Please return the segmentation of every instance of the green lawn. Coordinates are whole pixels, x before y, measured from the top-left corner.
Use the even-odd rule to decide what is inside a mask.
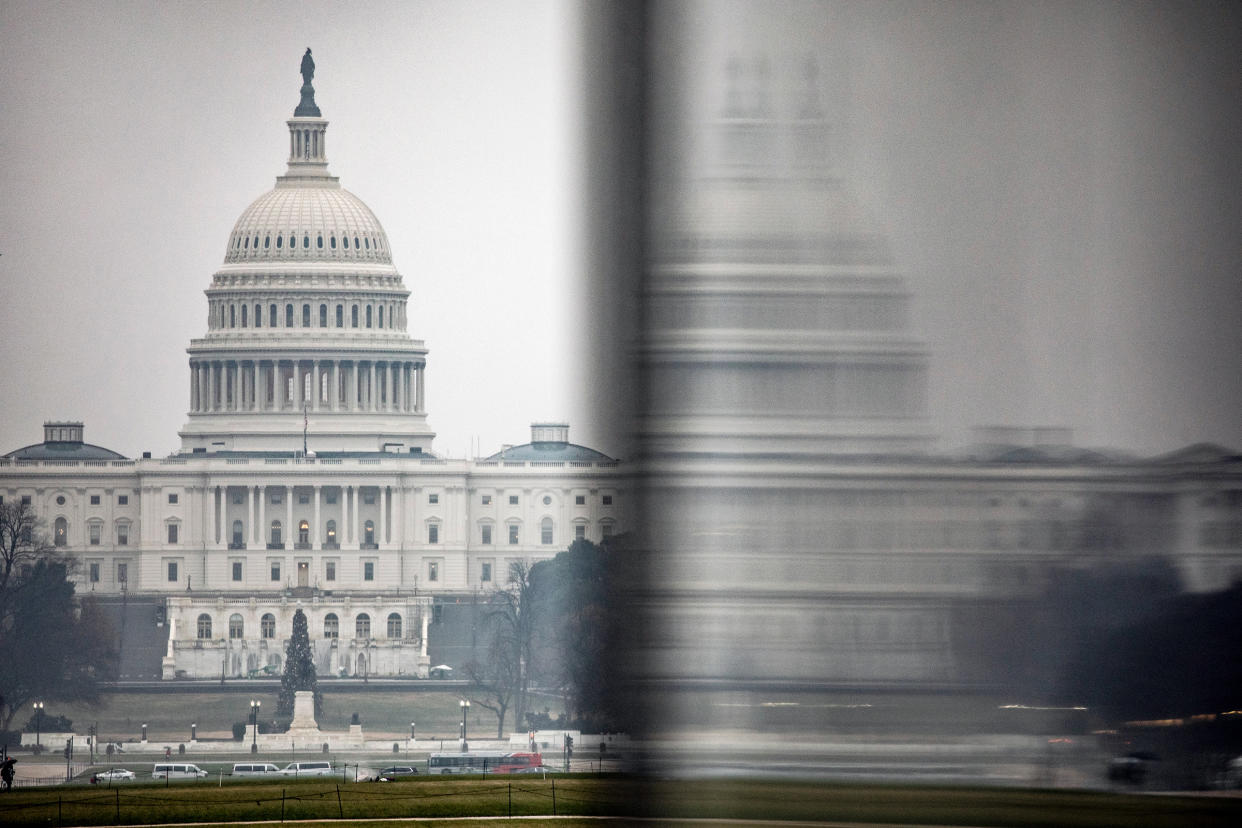
[[[709,781],[577,777],[515,777],[423,778],[391,783],[349,783],[315,780],[273,782],[200,783],[121,785],[112,788],[72,787],[17,790],[0,796],[0,822],[14,826],[141,824],[164,822],[229,822],[251,820],[310,820],[461,817],[467,816],[602,815],[683,819],[746,819],[770,822],[801,820],[923,825],[1040,826],[1235,826],[1242,823],[1242,799],[1230,798],[975,788],[857,785],[749,780]]]
[[[250,698],[262,701],[261,717],[270,718],[276,706],[276,691],[247,694],[204,691],[167,693],[104,693],[97,708],[49,702],[47,713],[68,715],[79,733],[97,721],[101,740],[138,740],[143,722],[149,723],[148,739],[175,745],[189,740],[191,722],[198,724],[199,737],[230,734],[233,723],[248,720]],[[410,721],[416,722],[418,738],[457,739],[460,722],[459,694],[452,692],[365,692],[328,686],[324,693],[325,711],[319,722],[322,729],[347,731],[354,711],[358,713],[365,732],[369,735],[386,733],[408,735]],[[472,707],[469,719],[469,733],[479,738],[495,738],[497,717],[485,708]],[[506,722],[506,734],[516,729],[511,719]]]

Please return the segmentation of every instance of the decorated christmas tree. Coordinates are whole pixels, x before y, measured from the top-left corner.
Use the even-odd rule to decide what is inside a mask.
[[[296,691],[308,690],[314,692],[314,706],[316,717],[322,715],[322,695],[318,688],[313,654],[309,640],[307,619],[302,609],[298,608],[293,616],[292,635],[287,645],[284,668],[276,711],[277,717],[292,717],[294,710],[294,695]]]

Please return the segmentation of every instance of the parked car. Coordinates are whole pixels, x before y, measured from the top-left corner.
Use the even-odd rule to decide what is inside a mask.
[[[377,774],[376,779],[380,781],[390,780],[396,777],[419,774],[417,768],[410,766],[392,766],[383,769]]]
[[[270,763],[238,763],[233,766],[231,773],[232,776],[260,776],[278,774],[281,772],[277,765]]]
[[[292,776],[327,776],[332,775],[334,771],[330,762],[322,761],[310,761],[306,762],[294,762],[289,764],[284,768],[280,770],[281,774]]]
[[[129,770],[121,768],[111,768],[96,772],[92,775],[90,780],[92,784],[105,783],[116,781],[136,781],[136,774]]]
[[[193,764],[179,763],[156,763],[151,776],[155,779],[196,779],[208,776],[208,772]]]

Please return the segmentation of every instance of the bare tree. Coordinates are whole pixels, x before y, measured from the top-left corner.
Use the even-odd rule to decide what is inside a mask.
[[[46,542],[34,511],[27,503],[0,503],[0,666],[0,729],[8,729],[15,715],[33,698],[92,703],[98,699],[99,683],[115,676],[116,657],[111,629],[93,602],[77,600],[69,574],[74,561]]]
[[[490,594],[483,618],[483,626],[489,638],[486,663],[472,662],[465,667],[466,676],[472,683],[472,702],[498,713],[498,736],[503,737],[504,720],[508,710],[512,709],[515,721],[520,724],[526,708],[532,668],[535,662],[537,645],[535,589],[531,577],[532,565],[527,559],[511,564],[507,586]]]
[[[56,549],[46,542],[41,523],[32,507],[20,500],[0,504],[0,636],[11,626],[10,603],[19,586],[18,580],[24,572],[28,572],[38,560],[52,557]]]

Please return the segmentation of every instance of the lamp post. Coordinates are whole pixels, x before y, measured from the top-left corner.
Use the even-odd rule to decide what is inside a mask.
[[[44,703],[41,701],[34,701],[33,706],[35,711],[36,721],[36,749],[41,749],[41,718],[44,707]]]
[[[458,702],[462,712],[461,731],[460,739],[461,745],[461,752],[468,752],[468,746],[466,738],[467,716],[470,705],[469,700],[462,699]]]
[[[257,717],[258,711],[261,706],[261,701],[253,699],[250,702],[251,709],[252,729],[252,741],[251,754],[257,754]]]

